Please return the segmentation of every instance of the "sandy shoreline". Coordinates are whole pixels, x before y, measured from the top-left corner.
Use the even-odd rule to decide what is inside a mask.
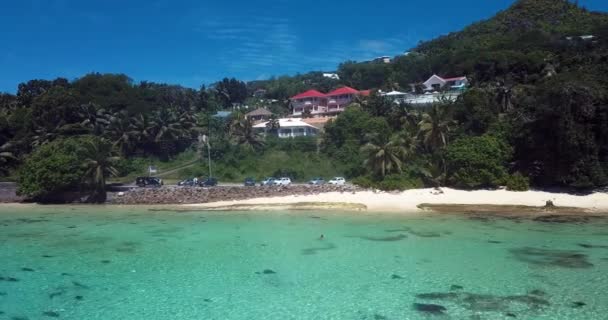
[[[366,191],[350,192],[334,192],[309,195],[273,197],[231,201],[225,201],[195,204],[184,204],[183,207],[195,207],[205,209],[240,209],[244,208],[264,210],[270,210],[274,209],[281,210],[289,209],[291,205],[304,203],[309,205],[317,203],[320,207],[324,203],[342,203],[356,206],[363,210],[375,212],[405,213],[409,212],[413,213],[423,211],[418,206],[422,204],[451,204],[488,205],[509,205],[542,207],[550,200],[558,207],[572,207],[584,209],[589,212],[608,212],[608,193],[595,193],[587,195],[575,195],[563,193],[554,193],[539,191],[513,192],[502,190],[484,190],[468,191],[442,188],[440,193],[434,189],[420,189],[410,190],[399,193],[393,193]]]

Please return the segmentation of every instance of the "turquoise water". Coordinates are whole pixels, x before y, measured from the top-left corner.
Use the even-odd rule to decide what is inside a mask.
[[[462,216],[365,216],[312,212],[274,213],[229,213],[153,211],[140,207],[0,207],[0,319],[313,319],[583,319],[608,319],[608,222],[600,221],[590,224],[555,224],[501,220],[472,220]]]

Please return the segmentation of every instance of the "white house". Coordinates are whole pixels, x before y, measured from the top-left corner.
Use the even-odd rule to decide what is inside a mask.
[[[340,80],[340,78],[338,74],[336,73],[322,73],[323,77],[336,80]]]
[[[393,90],[393,91],[386,93],[381,93],[381,95],[389,98],[397,100],[401,99],[405,99],[407,95],[407,93],[396,91]]]
[[[461,77],[447,78],[443,78],[439,76],[434,74],[426,81],[422,84],[425,86],[425,91],[438,91],[442,89],[461,90],[465,88],[469,83],[467,78],[463,76]]]
[[[373,59],[373,62],[384,63],[388,64],[389,63],[391,62],[391,57],[389,56],[381,56]]]
[[[275,134],[280,138],[291,138],[305,136],[315,136],[319,134],[319,129],[312,125],[305,122],[298,118],[281,118],[283,119],[278,119],[279,123],[279,128]],[[268,122],[263,122],[254,126],[254,129],[265,132],[267,134],[271,134],[267,127]]]

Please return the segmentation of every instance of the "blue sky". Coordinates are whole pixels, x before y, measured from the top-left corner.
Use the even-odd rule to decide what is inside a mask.
[[[510,5],[514,0],[448,0],[420,1],[397,0],[305,1],[281,0],[254,1],[138,0],[4,0],[0,4],[0,92],[15,92],[18,83],[36,78],[51,79],[59,76],[73,79],[89,72],[124,73],[135,79],[177,84],[196,88],[227,76],[247,80],[263,79],[271,76],[318,70],[335,70],[338,63],[347,60],[363,60],[382,55],[397,55],[416,45],[419,41],[431,39],[439,35],[458,30],[472,22],[487,18]],[[579,0],[580,4],[592,10],[608,11],[608,0]]]

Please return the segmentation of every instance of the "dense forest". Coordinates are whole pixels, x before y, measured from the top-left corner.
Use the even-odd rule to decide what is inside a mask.
[[[467,189],[506,186],[513,190],[524,190],[530,186],[546,188],[592,189],[608,185],[608,14],[587,11],[566,0],[521,0],[491,19],[476,23],[460,31],[420,44],[406,55],[396,57],[390,64],[347,61],[338,67],[339,80],[326,78],[319,72],[246,83],[235,79],[225,79],[197,90],[171,85],[144,82],[135,83],[124,74],[89,74],[77,79],[33,80],[19,85],[16,95],[0,93],[0,176],[19,181],[22,194],[43,200],[56,193],[76,188],[94,190],[91,201],[100,201],[105,178],[140,175],[145,164],[171,162],[191,154],[196,161],[207,150],[201,135],[209,136],[214,173],[221,180],[238,180],[247,176],[288,175],[299,181],[315,176],[345,175],[359,184],[389,190],[428,186],[448,186]],[[327,92],[344,84],[360,89],[407,90],[410,84],[422,82],[432,74],[447,76],[467,75],[472,85],[458,100],[421,108],[393,103],[375,94],[358,100],[336,119],[328,124],[319,139],[301,138],[286,141],[260,137],[244,117],[242,106],[266,106],[279,117],[289,113],[288,97],[311,88]],[[182,176],[207,174],[206,162],[201,162],[181,171]],[[228,119],[214,117],[218,110],[234,111]]]

